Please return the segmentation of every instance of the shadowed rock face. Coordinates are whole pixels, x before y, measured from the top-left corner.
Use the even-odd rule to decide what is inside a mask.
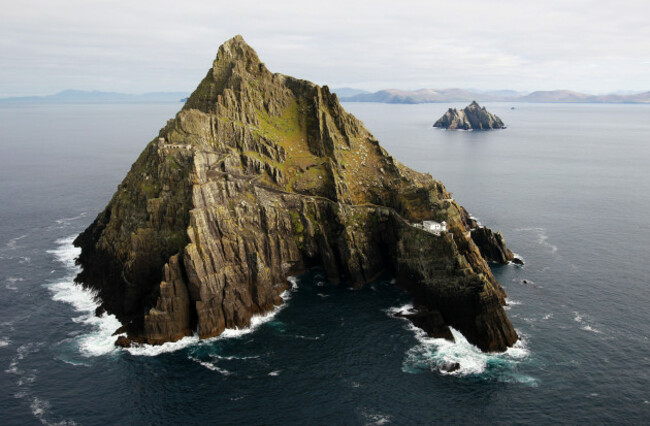
[[[120,338],[121,345],[134,341],[155,344],[177,340],[197,330],[201,339],[219,335],[226,328],[249,326],[251,316],[267,312],[283,302],[279,295],[287,288],[287,277],[320,264],[330,280],[359,288],[384,273],[395,275],[397,285],[412,293],[419,314],[415,323],[431,333],[439,335],[452,325],[484,351],[502,351],[517,341],[517,335],[503,309],[505,295],[471,237],[465,211],[454,202],[441,183],[404,166],[390,156],[356,118],[345,112],[329,88],[268,71],[251,48],[238,36],[222,44],[211,69],[179,113],[147,144],[104,211],[74,242],[82,249],[78,262],[82,269],[76,280],[97,292],[104,308],[123,322],[129,338]],[[439,237],[410,225],[428,219],[447,222],[448,231]]]
[[[475,100],[470,105],[460,110],[450,108],[433,126],[453,130],[459,129],[468,130],[472,129],[477,130],[502,129],[506,127],[499,117],[488,112],[485,107],[481,107]]]
[[[481,254],[485,260],[505,264],[514,259],[514,255],[506,246],[501,233],[500,232],[494,233],[490,228],[480,227],[471,231],[472,238],[478,247]]]

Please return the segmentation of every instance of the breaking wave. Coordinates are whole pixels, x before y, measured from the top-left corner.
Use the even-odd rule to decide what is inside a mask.
[[[80,249],[73,246],[74,236],[56,240],[57,248],[47,251],[65,266],[69,274],[56,282],[46,285],[47,289],[51,292],[53,300],[71,305],[80,315],[73,318],[73,321],[90,327],[92,331],[78,335],[73,340],[81,355],[88,357],[104,355],[115,351],[113,332],[122,325],[114,315],[104,314],[99,317],[95,315],[95,311],[98,306],[95,293],[74,283],[74,277],[80,270],[75,264],[75,259],[80,253]]]
[[[80,253],[80,249],[73,246],[74,236],[56,240],[57,248],[48,251],[58,261],[64,265],[69,272],[69,275],[54,283],[46,285],[52,296],[53,300],[70,304],[81,315],[73,319],[74,322],[87,325],[92,328],[91,332],[80,334],[74,338],[77,347],[82,355],[88,357],[105,355],[119,350],[114,344],[116,337],[112,334],[122,325],[114,315],[104,314],[99,317],[95,315],[95,311],[98,306],[95,293],[74,283],[74,278],[79,271],[79,267],[74,262]],[[291,288],[281,294],[284,304],[265,314],[251,317],[250,327],[238,329],[227,329],[219,336],[210,339],[200,340],[197,335],[188,336],[175,342],[167,342],[161,345],[151,345],[145,344],[123,349],[132,355],[139,356],[155,356],[165,353],[178,351],[189,346],[201,343],[209,343],[220,339],[237,338],[253,332],[263,324],[272,320],[280,311],[286,307],[292,293],[298,289],[298,277],[288,277]]]
[[[409,373],[417,373],[429,371],[452,376],[478,376],[488,379],[495,379],[504,382],[522,383],[533,386],[538,385],[538,380],[532,377],[517,373],[517,365],[530,356],[525,337],[520,334],[520,338],[514,346],[502,353],[484,353],[477,347],[468,342],[466,338],[458,331],[450,327],[455,343],[444,339],[429,337],[423,330],[415,326],[409,321],[407,327],[413,334],[419,343],[407,350],[402,366],[403,371]],[[412,305],[408,304],[403,306],[389,309],[389,314],[405,313],[412,309]]]

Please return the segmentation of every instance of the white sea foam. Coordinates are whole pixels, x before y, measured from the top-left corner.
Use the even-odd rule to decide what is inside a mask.
[[[522,303],[522,302],[515,300],[506,298],[506,304],[504,307],[505,310],[509,310],[512,309],[513,306],[521,305]]]
[[[22,370],[18,368],[19,363],[30,353],[38,352],[43,343],[39,342],[32,342],[20,346],[17,348],[16,353],[12,358],[8,367],[5,372],[10,374],[21,375],[25,373]]]
[[[45,425],[54,425],[59,426],[72,425],[76,425],[75,421],[68,420],[58,421],[53,423],[47,419],[47,413],[50,409],[51,405],[48,401],[37,397],[32,397],[30,405],[30,409],[35,418]]]
[[[78,215],[73,217],[63,218],[56,220],[57,225],[66,225],[72,222],[82,218],[86,216],[88,214],[85,212],[83,212]]]
[[[57,248],[46,251],[49,253],[54,255],[56,259],[74,272],[77,272],[77,268],[75,264],[75,259],[79,256],[80,252],[79,248],[73,246],[73,242],[76,236],[69,236],[71,237],[62,238],[55,241],[55,244],[57,244]]]
[[[210,354],[210,357],[213,358],[224,360],[243,360],[256,359],[261,357],[259,355],[249,356],[237,356],[233,355],[231,356],[227,356],[215,354]]]
[[[298,335],[294,335],[293,337],[304,340],[311,340],[316,341],[314,340],[319,340],[325,335],[323,334],[322,334],[318,336],[310,336]]]
[[[198,363],[204,367],[212,371],[215,371],[220,373],[223,375],[229,375],[233,374],[230,371],[223,369],[219,367],[215,364],[207,361],[203,361],[197,358],[191,356],[188,358],[193,361]]]
[[[292,290],[297,290],[298,288],[299,281],[297,277],[295,276],[291,276],[287,278],[287,279],[292,286]]]
[[[414,313],[414,307],[411,303],[407,303],[407,304],[400,306],[396,307],[392,307],[386,310],[386,312],[393,316],[399,315],[403,315],[411,313],[411,314]]]
[[[157,356],[164,353],[174,352],[196,344],[200,341],[197,334],[192,336],[188,336],[174,342],[166,342],[160,345],[141,344],[141,345],[136,344],[132,347],[124,348],[124,350],[135,356]]]
[[[70,276],[46,286],[52,293],[53,300],[71,304],[74,309],[83,314],[72,321],[92,326],[92,332],[80,334],[75,339],[81,354],[88,357],[105,355],[118,350],[114,345],[115,337],[112,333],[122,325],[114,315],[105,314],[100,317],[95,316],[95,311],[98,306],[95,294],[74,283],[73,279],[80,269],[75,265],[75,261],[81,250],[72,245],[75,236],[56,240],[57,248],[48,251],[71,272]],[[270,321],[286,306],[292,292],[297,290],[299,281],[297,277],[289,277],[288,280],[292,288],[280,294],[285,303],[262,315],[252,316],[249,327],[240,329],[227,329],[219,336],[201,341],[197,335],[185,337],[175,342],[167,342],[161,345],[153,345],[143,344],[123,349],[136,356],[156,356],[164,353],[173,352],[201,342],[207,343],[220,339],[240,337],[253,332],[261,325]]]
[[[322,298],[326,298],[331,296],[326,294],[321,293],[317,293],[318,296]]]
[[[82,333],[75,337],[75,341],[81,354],[88,357],[105,355],[116,350],[114,344],[115,338],[112,333],[122,325],[114,315],[104,314],[98,318],[94,313],[98,305],[95,294],[74,283],[74,276],[79,270],[75,263],[75,259],[80,253],[80,249],[72,246],[75,236],[57,240],[58,247],[47,252],[51,254],[68,269],[70,275],[54,283],[46,285],[52,296],[53,300],[69,304],[82,315],[72,318],[74,322],[90,326],[92,331],[86,333]]]
[[[91,327],[92,331],[85,333],[81,333],[74,338],[81,354],[88,357],[105,355],[116,350],[114,345],[115,337],[113,334],[115,330],[119,328],[121,324],[114,315],[104,314],[99,317],[95,315],[95,311],[98,305],[92,292],[84,289],[72,281],[72,277],[47,286],[53,295],[51,299],[69,304],[78,312],[82,314],[80,316],[73,318],[74,322],[86,325]]]
[[[553,317],[553,313],[549,313],[545,315],[542,318],[542,320],[548,320]]]
[[[409,328],[414,332],[419,344],[408,350],[405,362],[403,367],[406,372],[425,369],[441,372],[443,374],[462,376],[484,374],[491,364],[515,363],[528,357],[529,353],[524,340],[520,339],[515,345],[503,353],[495,354],[484,353],[474,345],[470,344],[462,334],[455,329],[451,328],[455,343],[444,339],[431,338],[421,329],[409,324]],[[456,363],[460,364],[458,370],[451,372],[446,372],[440,369]]]
[[[44,424],[48,424],[47,423],[44,418],[46,410],[50,408],[49,402],[40,399],[34,396],[30,405],[30,408],[33,415]]]
[[[11,239],[6,243],[5,247],[10,250],[14,250],[18,247],[17,246],[18,241],[27,237],[27,234],[25,234]]]
[[[415,373],[422,371],[434,371],[442,374],[456,376],[481,375],[486,373],[493,369],[499,370],[496,376],[500,381],[524,383],[535,386],[538,380],[529,376],[515,374],[512,368],[529,357],[530,353],[527,347],[525,337],[520,334],[520,339],[503,353],[484,353],[477,347],[469,343],[465,337],[458,331],[450,327],[455,342],[451,342],[445,339],[429,337],[425,332],[408,321],[407,326],[414,334],[419,343],[407,351],[402,368],[404,372]],[[411,308],[411,304],[388,309],[389,314],[393,315],[398,312],[404,312]],[[456,363],[460,366],[457,370],[448,372],[444,369]]]
[[[517,253],[512,252],[514,253],[513,254],[514,258],[519,259],[525,264],[526,262],[523,256],[522,256]],[[509,261],[508,263],[509,265],[513,265],[521,267],[522,265],[512,262],[514,261]]]
[[[367,422],[365,425],[382,425],[387,424],[391,422],[391,417],[387,415],[364,412],[362,414],[365,418]]]
[[[20,387],[24,386],[25,384],[29,384],[33,383],[36,379],[36,371],[38,370],[34,370],[33,372],[29,374],[22,374],[16,384]]]
[[[279,375],[281,372],[281,370],[277,370],[273,371],[267,374],[270,376],[279,376]]]
[[[61,357],[57,357],[56,359],[64,363],[74,366],[83,366],[88,367],[92,365],[87,363],[72,360],[63,358]]]
[[[16,277],[9,277],[4,280],[9,284],[4,285],[7,290],[16,291],[19,289],[16,285],[16,283],[25,281],[24,280],[24,278]]]
[[[579,323],[580,325],[580,329],[591,332],[596,334],[600,334],[603,333],[592,325],[590,320],[586,319],[584,314],[580,314],[579,312],[575,311],[574,312],[574,321]]]
[[[3,338],[5,337],[1,338],[0,339],[0,348],[6,347],[9,346],[10,342],[11,341],[7,338]]]

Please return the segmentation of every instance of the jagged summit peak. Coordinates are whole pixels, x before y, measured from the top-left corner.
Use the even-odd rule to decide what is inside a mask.
[[[225,95],[227,90],[238,96],[251,84],[264,86],[274,77],[260,60],[256,52],[244,39],[241,35],[236,35],[222,44],[219,48],[216,56],[208,73],[188,99],[183,109],[196,109],[206,112],[212,112],[219,96]]]
[[[219,48],[215,62],[231,62],[246,61],[260,63],[259,57],[255,51],[244,39],[241,35],[236,35],[222,44]]]

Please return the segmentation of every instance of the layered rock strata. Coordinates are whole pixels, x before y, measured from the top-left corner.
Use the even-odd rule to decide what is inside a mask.
[[[465,212],[450,196],[439,181],[409,169],[390,156],[356,118],[345,112],[329,88],[269,71],[239,35],[221,46],[211,69],[174,119],[146,146],[104,211],[74,242],[82,249],[77,263],[83,268],[76,281],[96,291],[104,309],[120,319],[128,336],[120,338],[120,344],[139,342],[154,344],[177,340],[196,331],[201,339],[216,336],[228,328],[247,327],[253,315],[264,314],[283,302],[280,295],[287,287],[287,277],[321,265],[330,281],[360,288],[385,273],[395,275],[397,285],[411,293],[419,316],[413,322],[431,333],[445,334],[452,325],[484,351],[503,351],[517,340],[517,335],[503,309],[505,293],[493,275],[471,235]],[[446,221],[448,231],[438,236],[411,225],[426,220]]]
[[[475,100],[469,105],[461,110],[449,108],[447,112],[432,126],[452,130],[462,129],[463,130],[478,130],[501,129],[506,127],[501,119],[495,115],[488,112],[485,107],[481,107]]]

